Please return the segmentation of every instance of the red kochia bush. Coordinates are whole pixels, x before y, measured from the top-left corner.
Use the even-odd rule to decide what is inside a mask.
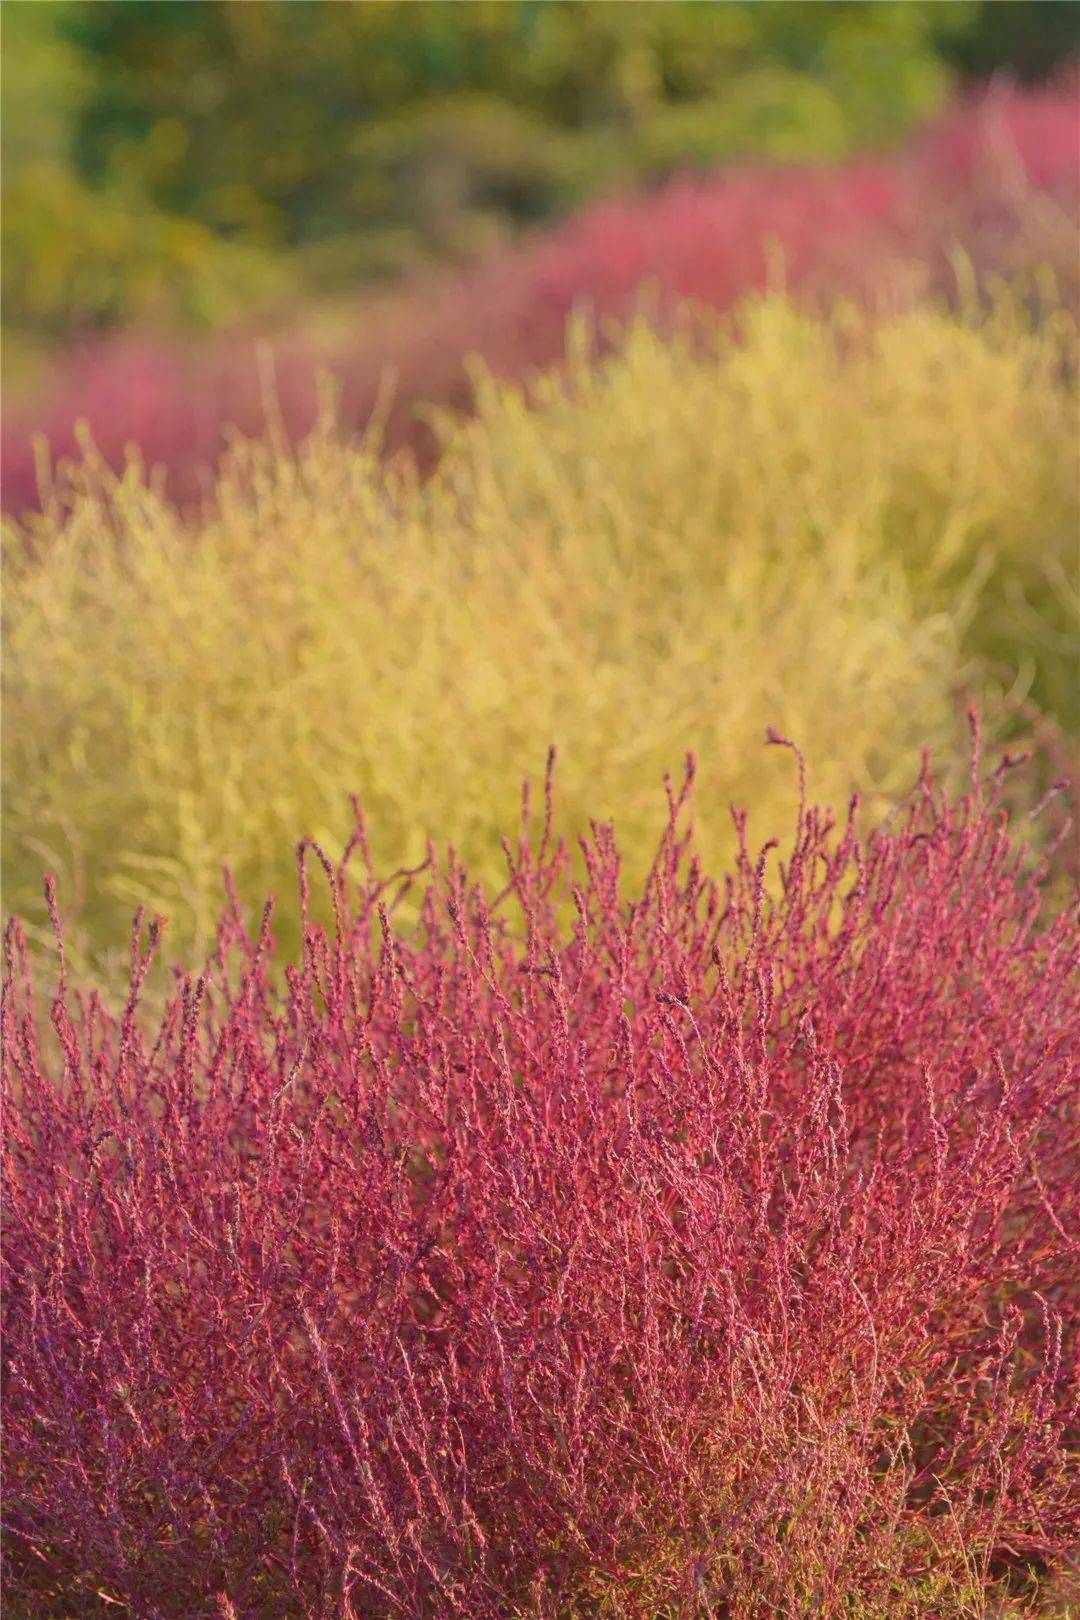
[[[307,920],[303,957],[274,989],[268,913],[256,938],[231,907],[207,972],[179,983],[156,1028],[138,1010],[148,960],[136,938],[130,999],[119,1018],[60,983],[48,1042],[39,1033],[18,927],[10,927],[3,1037],[7,1115],[4,1340],[9,1614],[164,1616],[691,1616],[982,1614],[988,1591],[1016,1592],[1056,1563],[1080,1530],[1064,1452],[1075,1410],[1078,987],[1076,917],[1046,918],[999,811],[997,778],[950,803],[925,775],[906,810],[866,839],[808,808],[779,873],[747,852],[718,886],[691,859],[681,792],[643,895],[624,900],[613,832],[595,825],[578,887],[547,834],[509,850],[510,887],[490,902],[450,860],[433,878],[412,933],[392,929],[395,890],[372,881],[361,826],[351,851],[363,877],[322,861],[337,920],[329,930]]]

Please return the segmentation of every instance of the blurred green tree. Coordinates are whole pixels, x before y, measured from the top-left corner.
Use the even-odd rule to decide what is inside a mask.
[[[1066,65],[1074,65],[1080,52],[1080,4],[1075,0],[980,0],[970,24],[944,41],[944,57],[969,77],[984,78],[1002,70],[1028,84],[1040,81]]]

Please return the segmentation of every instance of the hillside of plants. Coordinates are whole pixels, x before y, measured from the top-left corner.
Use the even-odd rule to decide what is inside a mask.
[[[3,426],[3,506],[19,513],[39,504],[56,471],[91,442],[110,468],[120,471],[133,454],[183,506],[209,495],[217,462],[235,429],[258,436],[271,419],[289,444],[311,432],[326,385],[332,386],[340,425],[354,432],[375,429],[386,451],[407,450],[428,466],[440,447],[431,407],[467,411],[475,394],[470,362],[477,357],[504,378],[526,379],[557,362],[565,350],[567,322],[576,314],[591,317],[599,336],[642,309],[663,316],[684,302],[727,311],[750,291],[786,289],[805,307],[825,308],[841,294],[871,309],[896,309],[927,299],[960,305],[1005,283],[1031,302],[1080,307],[1075,222],[1080,173],[1074,89],[975,90],[894,151],[840,162],[775,166],[741,162],[711,173],[684,172],[645,195],[607,197],[579,210],[557,229],[486,251],[464,267],[428,272],[314,316],[310,304],[284,312],[268,328],[251,321],[228,324],[211,337],[139,326],[84,336],[38,366],[35,379],[14,389]]]
[[[0,1365],[2,1600],[18,1620],[1031,1620],[1080,1614],[1080,842],[1080,151],[1079,8],[1069,4],[477,0],[477,4],[59,0],[3,7],[4,287]]]

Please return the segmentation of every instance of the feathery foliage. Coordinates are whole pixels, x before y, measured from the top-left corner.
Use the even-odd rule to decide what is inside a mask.
[[[51,1046],[40,1041],[17,925],[10,926],[3,1022],[5,1113],[4,1336],[9,1612],[49,1620],[124,1612],[151,1620],[353,1617],[368,1620],[674,1620],[692,1616],[979,1620],[995,1597],[1029,1600],[1080,1533],[1067,1449],[1076,1432],[1078,1149],[1075,1079],[1080,1047],[1077,917],[1047,921],[978,764],[967,797],[952,802],[924,775],[907,809],[860,844],[851,826],[803,805],[775,887],[743,839],[727,880],[714,885],[685,845],[680,794],[644,888],[626,889],[611,829],[595,826],[566,922],[566,855],[545,829],[509,852],[511,905],[491,901],[451,858],[434,879],[411,932],[390,927],[394,888],[373,880],[362,827],[350,845],[355,875],[323,859],[337,918],[330,932],[309,921],[282,995],[268,981],[269,926],[249,934],[237,907],[226,912],[208,971],[180,981],[156,1031],[138,1008],[146,945],[134,935],[130,1000],[117,1017],[61,979]]]
[[[482,380],[476,420],[452,427],[439,471],[425,483],[383,468],[373,447],[345,448],[321,431],[294,458],[263,442],[239,450],[219,485],[217,510],[192,527],[130,472],[120,483],[88,469],[82,494],[8,537],[5,601],[4,874],[7,903],[40,926],[39,870],[57,870],[74,949],[104,946],[137,900],[169,913],[177,949],[212,939],[222,865],[231,864],[243,896],[291,889],[287,850],[301,827],[331,846],[345,835],[349,793],[361,795],[380,848],[402,865],[422,859],[428,834],[450,837],[482,878],[493,879],[508,790],[556,742],[562,751],[561,829],[614,813],[630,877],[642,877],[656,833],[650,786],[675,748],[700,755],[703,855],[713,864],[731,850],[727,803],[746,802],[767,829],[790,809],[790,795],[762,765],[758,740],[768,723],[800,736],[819,762],[819,789],[834,803],[858,786],[877,805],[914,780],[920,744],[951,741],[957,690],[1011,692],[1064,719],[1073,693],[1069,612],[1077,485],[1064,323],[1032,330],[1006,308],[978,323],[921,310],[875,325],[852,313],[823,324],[769,299],[745,308],[736,329],[694,326],[663,339],[641,323],[601,362],[579,349],[533,394]]]

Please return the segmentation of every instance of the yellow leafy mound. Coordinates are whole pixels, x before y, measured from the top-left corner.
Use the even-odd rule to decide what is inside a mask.
[[[854,786],[875,801],[911,783],[920,746],[952,744],[958,691],[1029,697],[1060,713],[1071,692],[1070,557],[1076,534],[1076,444],[1068,393],[1070,334],[1049,323],[1034,331],[1006,309],[978,324],[923,310],[873,324],[849,313],[822,323],[774,299],[747,307],[734,325],[661,337],[642,322],[601,362],[573,344],[568,364],[526,393],[481,380],[476,419],[448,429],[445,459],[427,484],[383,469],[372,446],[343,446],[321,429],[294,459],[263,445],[242,447],[222,473],[216,510],[194,526],[150,492],[136,469],[107,489],[100,474],[32,530],[7,535],[4,902],[39,921],[41,870],[58,872],[63,906],[99,967],[120,947],[136,900],[169,914],[173,948],[190,955],[210,942],[226,862],[249,901],[276,890],[294,919],[294,845],[307,832],[336,851],[351,825],[350,792],[362,799],[380,866],[421,859],[429,833],[487,878],[503,868],[498,836],[512,814],[516,783],[559,745],[559,830],[574,831],[587,813],[611,815],[635,874],[646,867],[661,823],[655,783],[691,747],[698,755],[697,815],[707,856],[717,862],[731,846],[730,802],[749,805],[754,836],[788,830],[795,788],[789,761],[761,745],[768,724],[799,740],[814,764],[814,793],[843,807]]]

